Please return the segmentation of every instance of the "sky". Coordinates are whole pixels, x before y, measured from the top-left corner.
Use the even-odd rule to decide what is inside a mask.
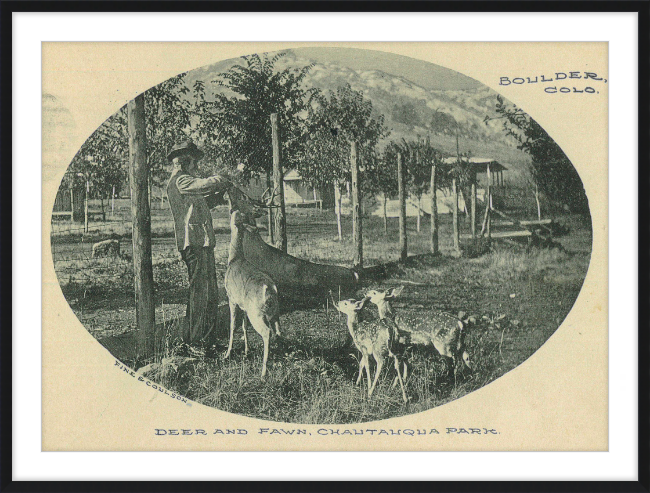
[[[428,90],[450,90],[473,89],[485,86],[473,79],[452,70],[431,63],[400,55],[373,50],[350,48],[328,48],[310,47],[290,50],[296,57],[322,63],[332,63],[358,71],[378,70],[388,74],[400,77]],[[239,59],[229,59],[189,72],[192,78],[202,78],[202,74],[212,74],[225,71],[234,65],[240,63]]]

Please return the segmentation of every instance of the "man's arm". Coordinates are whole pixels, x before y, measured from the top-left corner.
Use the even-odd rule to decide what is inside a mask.
[[[204,196],[208,194],[226,191],[230,187],[230,182],[216,175],[205,178],[197,178],[186,174],[182,174],[177,179],[176,184],[181,194],[198,195],[202,195]]]

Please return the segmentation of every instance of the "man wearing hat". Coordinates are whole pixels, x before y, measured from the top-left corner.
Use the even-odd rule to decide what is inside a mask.
[[[216,194],[226,192],[231,185],[230,181],[218,175],[202,178],[197,176],[197,163],[204,154],[192,141],[188,140],[176,144],[168,155],[168,160],[175,165],[166,189],[174,221],[177,247],[187,267],[189,276],[189,296],[183,333],[183,341],[191,345],[202,345],[208,347],[214,342],[218,308],[218,296],[214,254],[215,238],[210,210],[210,206],[214,207]]]

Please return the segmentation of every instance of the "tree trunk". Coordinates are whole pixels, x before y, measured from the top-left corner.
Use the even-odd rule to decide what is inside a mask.
[[[452,180],[452,196],[453,228],[453,240],[454,248],[457,252],[460,250],[459,231],[458,196],[457,181],[455,177]]]
[[[397,153],[398,167],[398,186],[399,208],[399,220],[400,242],[400,260],[405,261],[408,255],[407,250],[406,214],[406,200],[405,185],[404,172],[401,153]]]
[[[111,214],[112,218],[114,216],[115,202],[115,188],[114,184],[112,188],[111,205]]]
[[[103,196],[100,196],[100,204],[102,215],[102,220],[105,221],[105,217],[104,202]]]
[[[151,220],[148,190],[149,173],[146,152],[146,139],[145,106],[144,94],[141,94],[127,104],[129,144],[129,168],[131,195],[132,233],[135,297],[136,307],[136,321],[138,329],[137,341],[138,355],[152,355],[154,351],[155,337],[155,315],[154,292],[151,245]]]
[[[360,199],[359,168],[357,158],[357,143],[352,141],[350,158],[351,174],[352,218],[353,220],[353,235],[355,247],[353,265],[356,268],[363,268],[363,249],[362,226],[361,208]]]
[[[431,181],[430,185],[431,201],[431,234],[430,241],[431,253],[435,255],[439,254],[438,227],[437,191],[436,176],[436,165],[434,164],[431,168]]]
[[[287,249],[286,221],[285,208],[283,170],[280,161],[280,147],[278,127],[278,118],[276,113],[271,114],[272,137],[273,157],[274,181],[274,187],[278,190],[279,206],[276,210],[275,217],[275,230],[276,236],[275,247],[286,253]]]
[[[387,197],[385,191],[383,194],[383,215],[384,231],[386,235],[387,233]]]
[[[539,197],[539,190],[538,185],[539,184],[535,183],[535,197],[537,208],[537,212],[538,220],[541,220],[541,209]]]
[[[342,242],[342,220],[341,216],[342,214],[341,210],[342,206],[342,196],[341,185],[338,181],[334,183],[335,199],[335,211],[337,220],[338,240]]]
[[[89,199],[89,180],[86,180],[86,186],[84,202],[84,233],[88,233],[89,229],[89,203],[88,205]]]
[[[274,245],[274,241],[273,226],[274,228],[273,219],[273,209],[268,207],[267,212],[267,220],[268,238],[269,244]],[[269,189],[270,194],[272,190],[272,185],[271,172],[267,170],[266,177],[267,185],[267,189]]]
[[[418,196],[418,210],[417,221],[416,225],[417,231],[419,234],[421,227],[421,196]]]

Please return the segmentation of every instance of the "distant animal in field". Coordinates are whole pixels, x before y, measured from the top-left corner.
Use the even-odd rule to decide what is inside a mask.
[[[109,239],[93,244],[92,249],[92,258],[113,257],[120,257],[120,244],[119,240],[113,239]]]
[[[392,358],[400,385],[404,403],[408,402],[406,394],[402,375],[400,371],[400,362],[398,357],[392,350],[394,343],[393,330],[389,321],[379,320],[364,322],[359,322],[358,315],[367,300],[365,298],[359,301],[351,299],[337,302],[333,300],[334,306],[337,310],[347,316],[347,326],[356,347],[361,353],[361,359],[359,363],[359,372],[356,382],[357,386],[362,378],[362,373],[365,369],[368,385],[368,397],[371,397],[380,376],[386,358]],[[371,378],[368,358],[372,355],[377,365],[374,379],[371,384]]]
[[[458,369],[458,364],[461,360],[467,368],[471,370],[470,358],[465,346],[466,327],[468,320],[461,320],[463,314],[459,317],[440,311],[431,311],[416,315],[412,314],[404,315],[393,312],[391,301],[401,294],[404,286],[383,291],[373,290],[368,291],[366,295],[371,302],[377,306],[380,319],[387,319],[392,321],[397,332],[396,336],[399,341],[410,345],[432,346],[446,359],[449,370],[449,376],[453,370],[455,382]]]
[[[239,316],[243,314],[242,326],[244,331],[245,353],[249,352],[246,334],[246,320],[248,319],[255,330],[263,339],[264,349],[261,379],[264,379],[267,371],[267,364],[271,331],[273,327],[277,335],[280,335],[278,290],[272,279],[245,259],[243,253],[243,228],[248,227],[245,223],[246,215],[236,209],[231,215],[231,240],[229,252],[228,264],[224,279],[225,288],[228,296],[230,308],[230,332],[228,349],[223,358],[228,358],[231,352],[235,327]]]

